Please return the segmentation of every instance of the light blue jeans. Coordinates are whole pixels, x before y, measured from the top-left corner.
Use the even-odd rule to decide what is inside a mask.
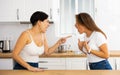
[[[93,63],[89,63],[90,70],[112,70],[112,69],[111,65],[110,65],[108,60],[104,60],[99,62]]]

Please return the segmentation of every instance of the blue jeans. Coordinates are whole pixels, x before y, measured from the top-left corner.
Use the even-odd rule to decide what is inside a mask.
[[[90,70],[112,70],[112,68],[108,61],[109,60],[104,60],[99,62],[93,63],[89,63]]]
[[[12,69],[17,70],[28,70],[26,68],[22,66],[18,63],[16,61],[14,68]],[[27,62],[28,64],[34,67],[38,67],[38,63],[35,63]]]

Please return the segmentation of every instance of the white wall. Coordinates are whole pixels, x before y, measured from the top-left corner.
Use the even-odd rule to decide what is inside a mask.
[[[13,23],[0,23],[0,40],[6,39],[10,39],[11,41],[11,49],[13,50],[14,47],[17,40],[21,33],[22,32],[30,27],[31,26],[27,24]],[[55,44],[59,38],[55,36],[55,24],[51,24],[48,29],[46,33],[48,41],[48,42],[50,48],[53,44],[54,46],[54,42]],[[72,38],[69,38],[65,44],[70,44],[71,46],[70,50],[71,49],[74,50],[78,50],[77,44],[77,40],[76,37],[73,36]]]
[[[17,39],[21,33],[23,31],[29,27],[30,26],[23,24],[25,25],[18,23],[0,23],[0,40],[4,40],[7,39],[11,40],[11,49],[13,49],[13,47],[15,44]]]

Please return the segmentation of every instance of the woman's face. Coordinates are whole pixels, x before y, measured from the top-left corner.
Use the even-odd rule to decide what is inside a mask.
[[[81,34],[85,32],[85,27],[81,25],[81,24],[76,21],[76,22],[75,26],[80,34]]]
[[[41,24],[40,28],[43,33],[45,33],[46,32],[48,27],[49,27],[49,21],[50,20],[46,19],[45,20],[41,22]]]

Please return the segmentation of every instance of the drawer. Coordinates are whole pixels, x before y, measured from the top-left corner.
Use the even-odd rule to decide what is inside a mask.
[[[40,58],[39,65],[65,65],[65,58]]]
[[[39,65],[39,69],[40,68],[47,70],[65,70],[66,69],[65,65],[55,65],[57,66],[53,65],[55,66],[51,65],[46,65],[42,66],[44,65]]]

